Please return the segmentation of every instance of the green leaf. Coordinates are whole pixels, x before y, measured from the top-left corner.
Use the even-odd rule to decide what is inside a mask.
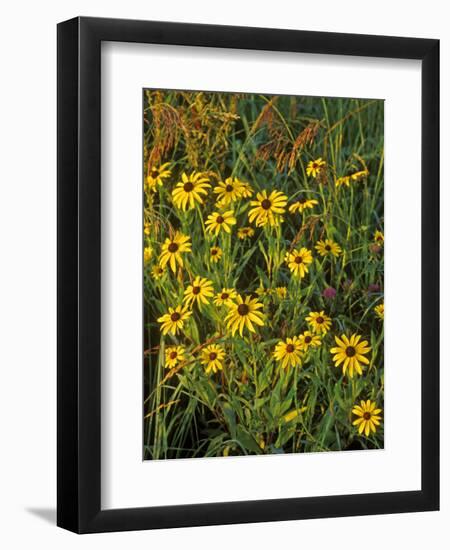
[[[223,412],[228,428],[229,428],[232,439],[236,439],[237,438],[236,427],[236,416],[234,411],[231,407],[231,406],[227,404],[222,407]]]
[[[261,455],[261,449],[253,437],[244,430],[241,425],[238,425],[237,428],[236,440],[247,450]]]

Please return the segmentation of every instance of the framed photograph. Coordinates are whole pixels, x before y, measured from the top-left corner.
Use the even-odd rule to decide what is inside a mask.
[[[58,526],[81,533],[437,510],[439,505],[439,40],[81,17],[58,24]]]

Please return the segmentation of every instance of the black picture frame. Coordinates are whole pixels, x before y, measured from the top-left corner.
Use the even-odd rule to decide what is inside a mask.
[[[57,505],[57,525],[78,533],[85,533],[314,518],[438,510],[439,506],[439,40],[240,27],[78,17],[58,24],[58,265],[58,306]],[[101,384],[100,353],[101,329],[100,215],[101,197],[100,187],[101,69],[100,53],[102,41],[110,41],[245,49],[422,60],[422,224],[421,417],[421,491],[414,491],[216,503],[105,510],[101,510],[101,423],[100,406]]]

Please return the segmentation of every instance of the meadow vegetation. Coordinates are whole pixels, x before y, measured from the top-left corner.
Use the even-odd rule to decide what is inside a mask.
[[[383,298],[383,162],[384,106],[381,100],[144,90],[144,194],[144,459],[156,459],[371,449],[383,447],[383,407],[384,385],[383,336],[384,303]]]

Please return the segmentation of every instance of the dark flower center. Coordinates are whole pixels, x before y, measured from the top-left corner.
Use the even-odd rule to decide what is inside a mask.
[[[199,286],[194,286],[192,290],[192,293],[195,295],[199,294],[201,289]]]
[[[217,249],[212,249],[211,251],[211,255],[217,255],[218,251]]]
[[[176,351],[172,351],[169,356],[172,360],[176,358],[177,357],[177,353]]]
[[[229,193],[233,191],[233,186],[229,184],[227,186],[226,184],[225,190]]]
[[[210,361],[214,361],[216,359],[217,355],[217,353],[213,352],[209,354],[209,357]]]
[[[222,293],[221,295],[221,299],[224,300],[228,299],[229,298],[229,294],[227,293]]]
[[[170,318],[172,322],[176,322],[180,320],[181,316],[180,313],[176,312],[175,312],[173,313],[172,313]]]
[[[224,222],[224,218],[220,215],[218,217],[217,215],[216,222],[218,224],[222,224]]]
[[[153,170],[152,170],[150,174],[153,179],[154,177],[154,179],[158,177],[159,176],[159,172],[155,169]]]
[[[300,198],[298,202],[302,204],[306,203],[307,201],[307,199],[305,198]]]
[[[312,339],[311,336],[306,336],[304,340],[304,342],[308,344],[309,343],[310,343]]]
[[[347,357],[354,357],[356,355],[356,351],[354,347],[350,346],[349,345],[346,349],[346,353]]]
[[[191,192],[194,188],[194,186],[192,182],[186,182],[183,187],[184,191],[187,192]]]
[[[312,167],[313,169],[317,169],[318,168],[318,164],[315,162],[313,162]]]
[[[316,323],[321,324],[325,321],[324,320],[323,317],[320,316],[316,318]]]
[[[363,418],[366,420],[369,420],[371,418],[371,414],[370,412],[366,412],[363,414]]]
[[[291,353],[293,352],[295,348],[294,347],[292,344],[288,344],[286,347],[286,352]]]
[[[261,203],[261,207],[265,210],[269,210],[271,207],[271,201],[268,199],[263,199]]]
[[[179,245],[177,243],[173,242],[171,242],[168,247],[168,251],[171,253],[174,253],[178,251]]]
[[[249,312],[249,306],[246,304],[240,304],[237,309],[238,313],[242,316],[244,316],[248,314]]]
[[[300,256],[296,256],[294,262],[297,264],[301,264],[303,261],[302,257]]]
[[[331,246],[330,245],[326,245],[325,248],[325,250],[330,251],[331,250]]]

